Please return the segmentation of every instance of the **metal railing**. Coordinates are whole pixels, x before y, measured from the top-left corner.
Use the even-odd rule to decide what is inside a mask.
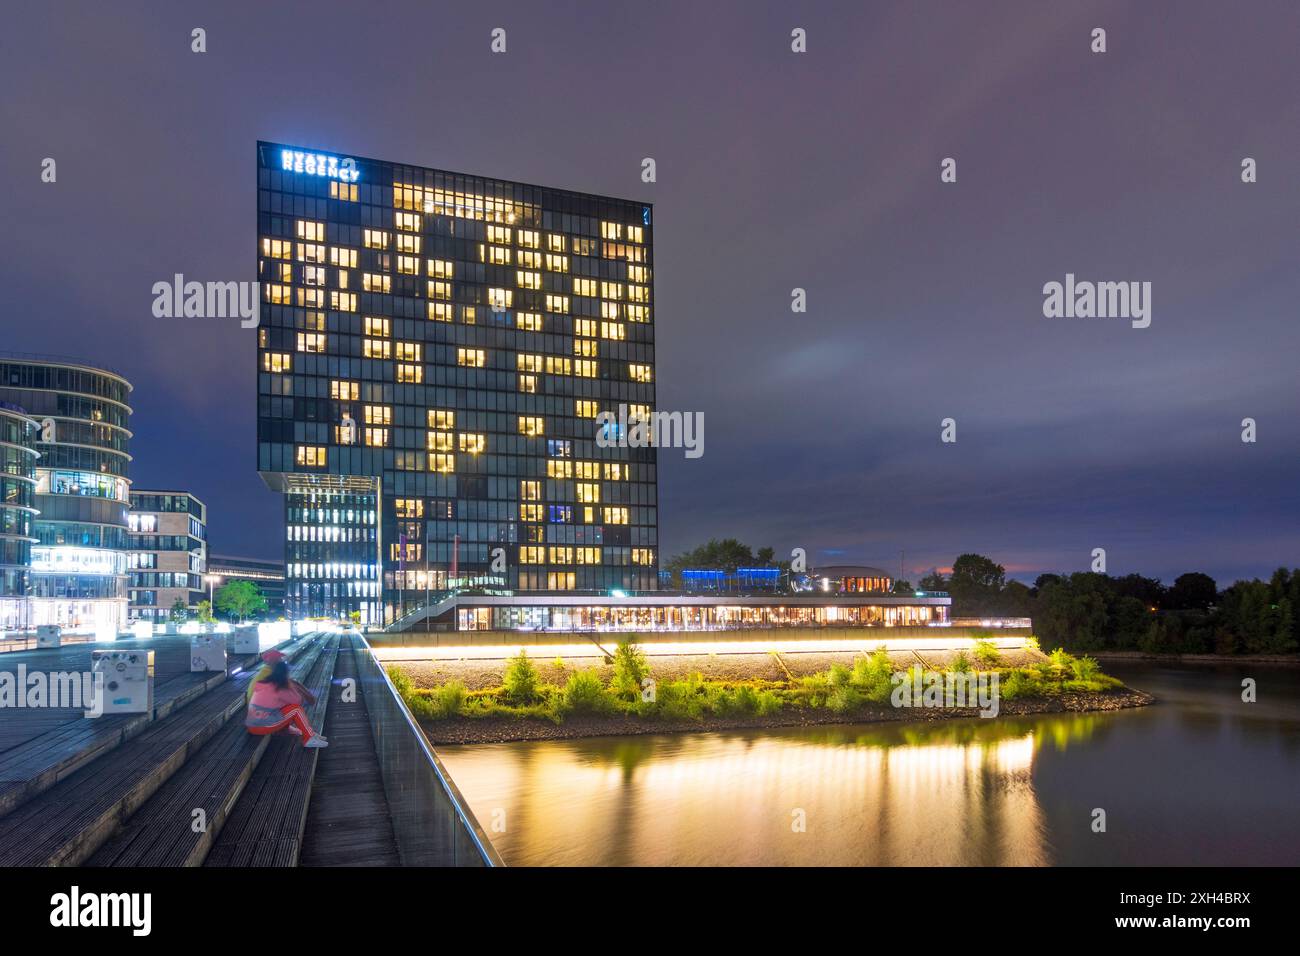
[[[364,636],[356,635],[361,645],[356,660],[402,866],[504,866],[504,863],[435,753]]]

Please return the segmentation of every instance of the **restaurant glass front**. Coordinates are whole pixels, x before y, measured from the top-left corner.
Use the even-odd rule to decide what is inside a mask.
[[[777,606],[734,605],[717,606],[679,605],[675,606],[597,605],[567,606],[531,606],[525,605],[459,608],[457,614],[457,630],[623,631],[689,631],[784,627],[909,626],[939,625],[946,622],[947,606],[869,604],[850,606],[781,605]]]

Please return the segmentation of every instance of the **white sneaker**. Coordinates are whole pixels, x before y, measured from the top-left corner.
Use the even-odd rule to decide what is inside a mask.
[[[320,735],[316,735],[305,742],[303,746],[306,748],[323,748],[329,746],[329,743],[327,739]]]

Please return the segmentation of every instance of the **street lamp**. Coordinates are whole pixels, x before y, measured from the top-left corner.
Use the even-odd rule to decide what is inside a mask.
[[[216,582],[222,580],[222,576],[215,574],[208,574],[204,576],[209,585],[209,598],[210,612],[214,607],[214,587]]]

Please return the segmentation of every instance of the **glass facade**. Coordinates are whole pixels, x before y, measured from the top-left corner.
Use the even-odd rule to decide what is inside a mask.
[[[30,585],[31,548],[34,542],[36,467],[37,453],[34,446],[38,423],[26,416],[20,407],[0,403],[0,631],[20,630],[30,626],[30,607],[27,599]]]
[[[39,453],[34,476],[34,508],[29,583],[30,613],[27,625],[58,624],[69,630],[94,631],[123,626],[126,620],[126,552],[129,497],[130,383],[115,373],[62,360],[0,357],[0,400],[20,407],[38,424],[33,447]]]
[[[653,590],[658,568],[656,450],[597,443],[597,416],[648,413],[655,403],[652,210],[642,203],[258,143],[258,278],[262,296],[258,348],[258,469],[272,488],[286,493],[286,601],[293,614],[359,611],[366,623],[390,622],[421,605],[429,593],[468,580],[490,580],[510,589]],[[330,486],[330,479],[373,479],[370,487]],[[374,510],[373,526],[357,517]],[[330,501],[334,494],[365,500]]]

